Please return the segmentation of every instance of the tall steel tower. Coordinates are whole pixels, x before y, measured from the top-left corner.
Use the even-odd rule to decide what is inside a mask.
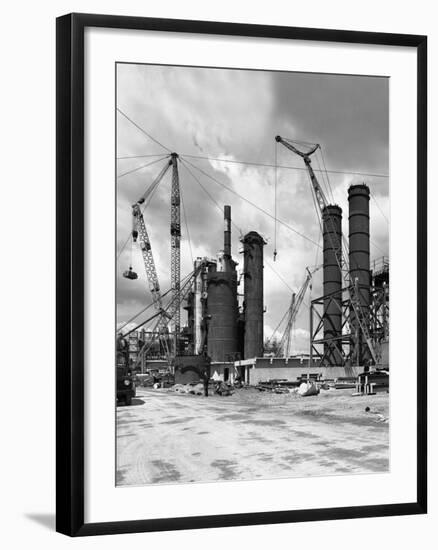
[[[172,304],[171,311],[174,336],[174,355],[178,354],[180,330],[180,310],[178,298],[180,291],[180,249],[181,233],[180,210],[180,191],[178,169],[177,161],[178,157],[177,153],[171,153],[172,173],[171,200],[171,218],[170,223],[171,245],[171,276]]]

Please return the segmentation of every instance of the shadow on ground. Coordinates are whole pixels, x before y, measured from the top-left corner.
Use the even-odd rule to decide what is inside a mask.
[[[145,401],[141,399],[137,398],[132,398],[132,402],[130,406],[129,404],[128,406],[123,403],[117,403],[117,406],[127,407],[138,406],[145,404]]]
[[[28,513],[24,515],[29,519],[35,522],[52,531],[55,531],[56,525],[55,514],[32,513]]]

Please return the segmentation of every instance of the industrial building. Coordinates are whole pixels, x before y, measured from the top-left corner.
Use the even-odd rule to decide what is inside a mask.
[[[369,188],[364,184],[350,186],[348,193],[349,204],[348,225],[349,272],[343,274],[342,253],[343,240],[342,229],[342,209],[336,205],[327,205],[323,211],[323,296],[312,300],[311,314],[318,317],[318,325],[313,327],[309,348],[312,352],[306,357],[265,357],[263,325],[264,300],[263,283],[263,248],[266,241],[255,231],[248,232],[241,240],[243,247],[243,301],[239,312],[236,267],[237,262],[233,260],[231,248],[231,206],[224,206],[225,225],[224,248],[217,261],[205,260],[203,270],[197,277],[187,300],[188,319],[196,328],[189,333],[194,337],[190,348],[201,354],[204,346],[210,360],[211,378],[233,382],[237,377],[245,383],[254,384],[267,379],[296,379],[310,370],[325,379],[357,375],[374,362],[366,338],[371,338],[379,352],[380,367],[388,368],[389,272],[389,263],[386,258],[370,266],[369,237]],[[357,307],[352,307],[351,287],[356,289],[353,299],[357,301]],[[238,329],[239,322],[243,327],[241,340]],[[362,330],[364,319],[367,324],[367,332]],[[195,267],[201,263],[201,259],[196,259]]]
[[[322,295],[311,300],[309,311],[309,330],[308,357],[292,357],[290,343],[292,326],[314,272],[307,269],[308,276],[301,290],[292,296],[287,322],[280,348],[274,357],[266,357],[264,334],[264,248],[266,241],[255,228],[240,237],[243,268],[238,274],[237,250],[233,255],[231,234],[232,214],[230,205],[223,206],[224,220],[223,248],[215,258],[199,257],[194,262],[192,274],[182,282],[179,273],[180,216],[179,211],[178,155],[174,152],[151,188],[152,192],[168,169],[172,168],[172,221],[171,225],[172,247],[172,301],[164,308],[152,255],[150,242],[139,205],[145,201],[146,193],[133,207],[134,222],[133,239],[139,237],[154,304],[158,321],[150,336],[143,332],[139,338],[143,344],[131,349],[131,358],[145,370],[148,362],[166,358],[170,367],[186,380],[199,378],[200,369],[207,364],[212,378],[233,382],[238,378],[249,385],[268,378],[296,379],[306,371],[327,378],[357,375],[372,368],[388,368],[389,308],[389,263],[387,258],[370,264],[370,191],[365,183],[351,185],[348,190],[348,213],[343,212],[340,206],[327,200],[311,166],[311,155],[318,149],[318,145],[306,152],[298,151],[293,142],[277,136],[275,140],[303,159],[311,180],[315,202],[319,209],[322,234]],[[180,307],[187,311],[187,324],[180,328]],[[348,238],[342,233],[342,218],[348,214]],[[138,277],[131,267],[124,275],[131,279]]]

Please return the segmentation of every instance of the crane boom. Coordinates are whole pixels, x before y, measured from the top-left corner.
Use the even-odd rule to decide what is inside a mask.
[[[137,202],[132,205],[133,224],[132,229],[132,237],[134,244],[138,239],[141,250],[149,288],[152,298],[154,308],[159,315],[159,319],[157,325],[157,329],[160,335],[164,334],[169,318],[168,314],[164,314],[161,291],[157,272],[153,256],[151,244],[150,240],[142,212],[140,207],[156,188],[159,184],[172,164],[171,159],[163,168],[152,184]],[[167,339],[162,338],[166,352],[166,356],[168,353],[168,348]]]
[[[285,330],[280,341],[279,352],[282,352],[284,357],[289,357],[291,352],[291,336],[292,328],[297,316],[314,273],[322,267],[320,265],[311,271],[307,267],[307,276],[302,286],[298,292],[298,294],[294,293],[292,295],[291,301],[288,312],[288,318]]]
[[[152,331],[154,334],[158,334],[161,342],[166,343],[165,347],[166,355],[170,359],[170,354],[167,345],[167,340],[164,336],[165,329],[170,319],[172,319],[172,314],[176,309],[180,309],[182,303],[186,298],[192,286],[195,279],[204,267],[205,262],[201,262],[189,276],[180,289],[179,293],[173,296],[170,303],[164,308],[161,308],[160,315]],[[141,350],[139,350],[136,363],[138,365],[141,361],[141,357],[147,353],[153,344],[153,340],[150,342],[146,342]]]
[[[137,203],[132,206],[133,222],[133,239],[135,243],[138,237],[139,240],[149,288],[154,306],[157,311],[162,310],[162,300],[159,282],[154,260],[150,240],[145,223],[144,218],[138,203]]]
[[[134,244],[138,239],[140,245],[148,283],[155,309],[158,311],[162,309],[162,300],[159,282],[156,268],[153,256],[151,244],[142,212],[140,207],[151,194],[161,181],[171,165],[170,160],[163,168],[153,183],[137,202],[132,205],[132,214],[133,218],[132,233],[132,237]]]
[[[311,180],[316,199],[319,207],[322,213],[323,208],[328,205],[327,199],[318,181],[311,165],[311,161],[310,156],[315,153],[320,146],[319,144],[315,144],[308,152],[303,152],[299,150],[293,145],[291,143],[280,136],[277,135],[275,140],[283,145],[288,149],[301,157],[304,161],[308,170]]]

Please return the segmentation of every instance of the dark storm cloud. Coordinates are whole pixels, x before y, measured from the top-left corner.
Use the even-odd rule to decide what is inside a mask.
[[[307,74],[297,73],[291,78],[289,73],[277,73],[274,79],[277,100],[275,113],[277,120],[282,121],[286,112],[293,123],[296,135],[290,137],[323,145],[326,161],[334,168],[345,170],[388,173],[388,114],[388,93],[389,79],[376,77]]]
[[[388,81],[381,78],[168,67],[121,65],[118,69],[118,107],[159,142],[177,153],[270,164],[274,163],[275,134],[322,144],[327,169],[387,174],[388,168]],[[192,257],[203,256],[215,257],[223,245],[223,204],[231,204],[234,224],[232,239],[233,256],[241,263],[239,235],[255,229],[266,238],[265,257],[278,274],[265,265],[265,327],[267,336],[277,325],[290,301],[291,289],[298,289],[304,281],[305,267],[322,261],[315,243],[320,242],[319,227],[306,171],[280,169],[277,173],[277,216],[290,227],[278,223],[275,238],[273,216],[275,171],[271,168],[186,158],[214,179],[210,179],[190,165],[179,164],[180,180],[190,238],[189,239],[182,209],[182,275],[192,270]],[[170,172],[156,191],[145,213],[162,290],[166,290],[170,283],[170,249],[169,222]],[[118,268],[118,320],[123,323],[150,301],[139,249],[128,246],[121,253]],[[165,162],[161,161],[118,179],[117,238],[119,250],[129,234],[131,223],[131,206],[155,179]],[[389,217],[388,178],[365,178],[378,200],[383,216],[371,200],[372,257],[388,253],[388,228],[384,216]],[[166,154],[167,150],[146,136],[120,114],[118,120],[118,156]],[[344,232],[347,220],[347,190],[349,185],[365,179],[351,174],[329,174],[335,201],[344,209]],[[297,323],[296,349],[306,349],[307,315],[302,312]],[[278,145],[278,164],[304,168],[302,160]],[[118,160],[118,174],[132,170],[155,159]],[[135,281],[124,280],[122,273],[131,263],[141,277]],[[321,271],[314,278],[313,297],[321,293]],[[323,167],[319,152],[312,162],[316,169]],[[275,265],[272,258],[275,243],[279,252]],[[245,197],[254,204],[243,201],[238,195]]]

